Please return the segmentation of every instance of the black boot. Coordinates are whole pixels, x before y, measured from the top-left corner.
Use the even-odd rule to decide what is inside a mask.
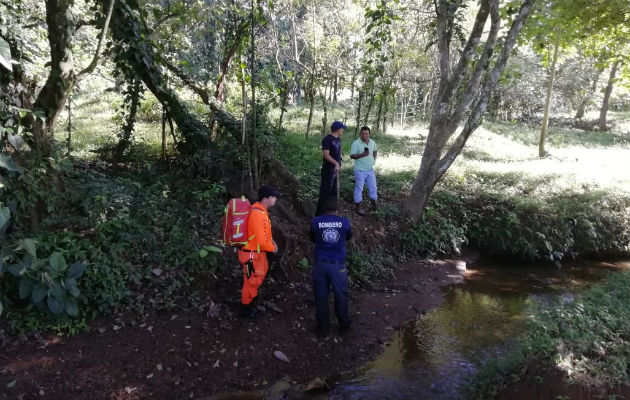
[[[371,199],[370,200],[372,211],[376,211],[377,209],[377,200]]]
[[[361,208],[361,202],[357,203],[355,203],[355,210],[357,214],[362,216],[366,215],[365,211]]]

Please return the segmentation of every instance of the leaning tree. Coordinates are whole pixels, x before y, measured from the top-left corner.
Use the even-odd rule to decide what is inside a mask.
[[[499,34],[504,19],[499,4],[499,0],[481,0],[474,23],[467,40],[462,48],[452,46],[456,41],[456,33],[460,31],[458,20],[467,1],[435,0],[435,26],[437,38],[439,73],[438,89],[432,109],[428,135],[420,166],[405,207],[405,212],[412,222],[417,222],[421,217],[430,195],[438,182],[460,153],[470,136],[479,125],[482,117],[486,111],[491,94],[494,89],[512,51],[525,21],[531,10],[535,0],[523,0],[519,10],[509,6],[504,10],[510,24],[505,36],[500,39]],[[484,29],[489,18],[490,28],[483,42]],[[452,63],[451,56],[456,53],[460,55],[456,63]]]

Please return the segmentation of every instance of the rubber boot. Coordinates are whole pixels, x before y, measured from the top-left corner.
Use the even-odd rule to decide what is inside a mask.
[[[361,202],[357,203],[355,203],[355,210],[357,214],[362,216],[366,215],[365,211],[361,208]]]
[[[377,200],[373,199],[370,199],[371,206],[371,210],[374,211],[376,211],[378,207],[377,206]]]

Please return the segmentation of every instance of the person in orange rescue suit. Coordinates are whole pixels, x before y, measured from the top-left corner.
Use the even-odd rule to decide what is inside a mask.
[[[268,271],[267,252],[277,253],[278,248],[272,237],[272,230],[268,210],[275,205],[280,193],[270,185],[262,185],[258,192],[258,201],[252,205],[247,227],[248,241],[246,245],[239,249],[238,254],[239,263],[243,266],[243,281],[241,303],[241,318],[257,318],[260,314],[252,303],[258,294],[258,290],[263,282]]]

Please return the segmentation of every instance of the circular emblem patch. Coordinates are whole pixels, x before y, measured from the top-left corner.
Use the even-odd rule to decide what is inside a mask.
[[[323,241],[327,243],[334,243],[338,242],[340,235],[338,231],[334,229],[327,229],[323,231],[322,236]]]

